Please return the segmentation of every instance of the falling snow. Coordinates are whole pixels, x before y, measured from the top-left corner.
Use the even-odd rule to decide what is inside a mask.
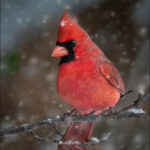
[[[107,75],[107,78],[110,79],[110,77],[111,76]]]
[[[80,59],[79,58],[78,54],[77,56],[75,56],[76,59]]]
[[[46,75],[46,80],[50,82],[53,81],[54,81],[55,77],[56,78],[54,73],[51,73],[51,72]]]
[[[145,37],[147,33],[147,28],[144,28],[144,27],[140,29],[139,32],[139,33],[141,37]]]
[[[16,22],[20,24],[22,23],[22,18],[17,18]]]
[[[59,107],[62,108],[64,106],[61,104],[59,104]]]
[[[63,20],[60,22],[60,26],[64,27],[66,23],[67,22]]]
[[[29,17],[27,17],[26,20],[27,23],[31,22],[31,18]]]
[[[47,15],[45,15],[42,21],[42,24],[46,24],[48,21],[49,16]]]
[[[5,118],[6,121],[10,120],[12,118],[8,115],[6,115]]]
[[[75,125],[75,128],[78,129],[80,127],[77,125]]]
[[[22,101],[19,102],[19,107],[22,107],[24,104],[24,102]]]

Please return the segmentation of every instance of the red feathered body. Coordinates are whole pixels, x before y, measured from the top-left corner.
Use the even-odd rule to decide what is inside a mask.
[[[71,61],[67,61],[59,65],[58,71],[57,82],[57,86],[58,92],[62,99],[71,105],[72,107],[77,109],[78,113],[82,114],[86,114],[96,110],[96,114],[97,114],[106,109],[116,104],[120,97],[120,94],[123,94],[125,92],[123,83],[121,78],[116,68],[108,59],[98,47],[90,38],[86,32],[77,24],[76,20],[68,15],[66,15],[66,10],[60,20],[59,24],[57,40],[58,46],[54,49],[54,53],[51,55],[58,56],[65,55],[69,55],[71,48],[72,48],[73,57]],[[70,125],[65,133],[65,137],[69,140],[84,141],[88,141],[94,123],[90,122],[76,122],[70,124]],[[71,146],[66,145],[59,145],[59,150],[68,149],[72,146],[72,150],[79,150],[78,146],[70,145]],[[71,41],[75,41],[75,44],[73,48],[68,46],[65,45],[67,41]],[[61,47],[65,47],[69,49],[68,53]],[[75,130],[75,126],[79,125],[78,126],[78,130]],[[82,150],[86,147],[79,146]],[[83,131],[83,126],[86,128]],[[61,140],[64,141],[64,139]]]
[[[104,62],[100,59],[102,58],[96,58],[92,57],[90,58],[86,58],[79,60],[74,61],[64,64],[63,64],[59,67],[58,76],[57,88],[60,95],[64,100],[73,106],[73,107],[78,109],[82,114],[89,113],[95,110],[102,110],[107,108],[116,104],[120,96],[120,92],[113,86],[109,83],[108,82],[102,74],[99,67],[101,62]]]

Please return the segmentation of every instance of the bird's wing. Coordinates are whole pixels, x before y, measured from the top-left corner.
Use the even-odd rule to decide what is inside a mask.
[[[100,71],[107,81],[110,83],[119,90],[122,95],[125,93],[125,90],[123,82],[121,77],[118,71],[112,63],[107,61],[104,61],[104,62],[100,64]]]

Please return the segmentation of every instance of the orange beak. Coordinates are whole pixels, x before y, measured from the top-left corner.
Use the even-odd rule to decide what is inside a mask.
[[[61,46],[56,46],[52,52],[51,56],[54,57],[61,57],[69,55],[68,54],[68,50],[65,48]]]

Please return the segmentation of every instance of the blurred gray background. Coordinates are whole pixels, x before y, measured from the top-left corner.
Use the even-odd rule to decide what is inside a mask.
[[[56,79],[58,59],[49,57],[55,46],[58,22],[65,8],[68,8],[70,12],[76,16],[80,24],[88,33],[98,46],[103,50],[106,55],[116,66],[120,72],[127,89],[131,89],[143,93],[148,92],[149,86],[149,37],[148,32],[150,23],[149,18],[150,1],[146,0],[61,0],[1,0],[1,63],[0,67],[1,73],[1,111],[0,115],[1,123],[1,127],[6,127],[16,125],[41,119],[47,115],[60,115],[67,111],[72,109],[68,104],[64,103],[58,95],[56,89]],[[149,150],[149,123],[147,119],[126,119],[98,122],[92,135],[100,138],[105,132],[111,132],[112,134],[109,140],[101,143],[95,146],[89,146],[87,150]],[[1,138],[0,146],[1,150],[56,150],[56,144],[53,142],[47,142],[37,139],[28,133],[22,133]],[[48,137],[58,138],[54,126],[42,127],[35,132]],[[133,102],[137,95],[133,93],[127,96],[116,105],[116,110]],[[141,106],[144,110],[149,112],[150,103],[148,101]],[[59,123],[58,128],[64,133],[64,123]]]

